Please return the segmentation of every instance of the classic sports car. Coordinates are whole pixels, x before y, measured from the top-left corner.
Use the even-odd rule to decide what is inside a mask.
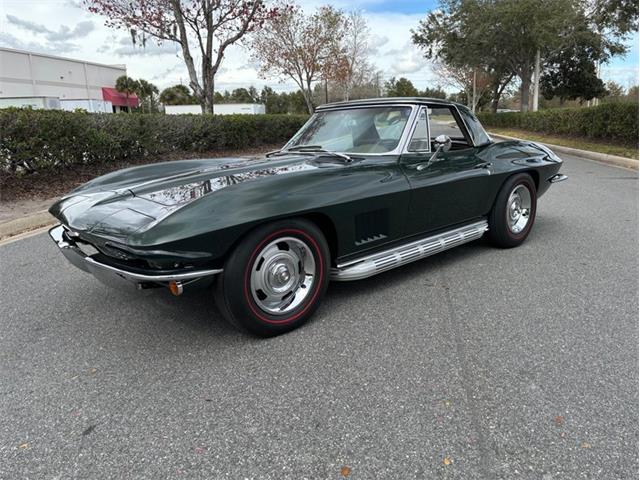
[[[323,105],[282,149],[256,159],[229,158],[174,161],[126,169],[99,177],[74,190],[49,209],[62,222],[49,233],[70,262],[108,284],[122,283],[142,289],[163,286],[177,296],[188,286],[214,284],[216,302],[223,315],[233,324],[258,335],[268,336],[291,330],[308,320],[321,300],[329,280],[344,281],[362,279],[482,237],[485,232],[496,247],[515,247],[525,241],[535,221],[537,199],[553,184],[568,178],[558,172],[563,161],[545,146],[520,140],[494,143],[468,108],[451,102],[425,98],[385,98]]]

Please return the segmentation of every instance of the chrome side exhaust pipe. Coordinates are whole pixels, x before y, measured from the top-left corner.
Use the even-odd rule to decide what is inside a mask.
[[[480,238],[488,228],[488,223],[485,219],[468,225],[402,245],[380,252],[341,264],[331,270],[331,280],[338,281],[347,281],[363,279],[377,274],[435,254],[454,247]]]

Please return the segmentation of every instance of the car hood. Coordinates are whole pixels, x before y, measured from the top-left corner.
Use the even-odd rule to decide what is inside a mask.
[[[339,167],[341,162],[330,157],[319,157],[307,155],[288,155],[270,158],[231,158],[187,160],[166,162],[121,170],[97,178],[81,186],[51,206],[50,213],[76,232],[98,236],[123,242],[133,233],[148,229],[177,210],[197,200],[243,183],[280,175],[292,175],[300,172]]]

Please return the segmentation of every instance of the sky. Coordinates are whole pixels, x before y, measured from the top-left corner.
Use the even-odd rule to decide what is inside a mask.
[[[104,18],[86,11],[79,6],[80,0],[0,0],[0,46],[107,64],[126,64],[128,76],[145,79],[157,85],[160,89],[179,83],[188,84],[188,77],[177,46],[171,43],[159,45],[148,43],[144,49],[134,46],[127,32],[104,27]],[[437,0],[302,0],[298,2],[306,12],[311,12],[320,5],[328,3],[345,10],[361,10],[368,22],[370,33],[371,59],[382,72],[383,81],[393,77],[407,77],[418,89],[440,86],[451,92],[450,87],[431,71],[430,64],[416,47],[411,44],[411,31],[430,10],[437,8]],[[256,65],[251,62],[249,52],[240,46],[233,46],[228,50],[216,80],[216,90],[231,89],[253,85],[260,89],[267,84],[279,92],[297,89],[292,81],[275,77],[265,79],[258,76]],[[614,80],[626,88],[638,83],[638,34],[626,41],[630,48],[626,56],[617,58],[600,69],[603,80]]]

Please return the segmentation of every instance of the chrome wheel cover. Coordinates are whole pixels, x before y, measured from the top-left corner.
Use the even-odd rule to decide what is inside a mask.
[[[532,202],[531,193],[525,185],[519,184],[513,189],[508,198],[506,212],[506,218],[508,227],[513,234],[520,234],[526,227],[530,220]]]
[[[262,249],[256,257],[251,267],[250,286],[252,296],[257,305],[264,311],[274,316],[285,315],[298,307],[312,292],[316,276],[316,263],[311,250],[306,243],[296,237],[282,237],[271,242]]]

